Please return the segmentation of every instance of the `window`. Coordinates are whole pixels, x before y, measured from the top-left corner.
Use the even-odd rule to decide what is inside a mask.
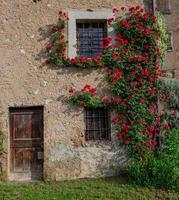
[[[173,51],[173,36],[172,32],[168,32],[168,40],[167,47],[167,51]]]
[[[154,0],[144,0],[144,2],[145,10],[149,13],[153,13],[154,11],[154,2],[155,4]]]
[[[144,4],[146,11],[150,13],[153,12],[158,11],[162,13],[163,14],[171,14],[171,5],[170,0],[144,0]]]
[[[95,57],[98,53],[102,52],[102,46],[99,44],[102,44],[103,40],[107,35],[107,27],[106,20],[104,21],[92,20],[94,21],[77,21],[77,55],[83,56],[86,57]]]
[[[171,5],[170,0],[153,0],[153,5],[154,11],[158,11],[162,13],[163,14],[171,14]]]
[[[113,16],[111,9],[91,10],[73,10],[73,9],[68,11],[69,18],[68,25],[68,57],[73,58],[79,55],[86,57],[94,57],[96,53],[101,51],[103,49],[99,47],[99,44],[102,38],[106,36],[113,38],[114,38],[115,33],[114,35],[113,27],[107,25],[106,23],[107,19],[112,18]]]
[[[109,111],[108,109],[100,108],[85,108],[85,120],[86,124],[85,137],[86,140],[110,140],[111,138],[110,131],[111,133],[110,124],[110,116]]]

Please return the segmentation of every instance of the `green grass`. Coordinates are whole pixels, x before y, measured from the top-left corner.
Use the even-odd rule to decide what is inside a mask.
[[[0,200],[179,200],[179,194],[175,191],[167,191],[159,190],[152,188],[148,188],[140,187],[133,185],[128,181],[122,177],[118,178],[114,178],[97,179],[89,180],[85,179],[73,181],[57,182],[44,182],[16,184],[10,183],[12,184],[0,183]]]

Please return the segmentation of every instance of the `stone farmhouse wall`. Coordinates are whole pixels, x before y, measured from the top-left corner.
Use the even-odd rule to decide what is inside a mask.
[[[3,113],[2,118],[2,128],[5,136],[4,143],[4,153],[2,157],[4,175],[4,179],[11,180],[10,165],[10,141],[9,118],[9,107],[40,106],[44,106],[44,180],[59,180],[90,177],[112,176],[120,173],[127,159],[126,154],[124,150],[117,140],[112,125],[112,140],[107,142],[86,142],[84,136],[84,131],[85,127],[84,120],[84,109],[69,105],[66,101],[68,95],[68,88],[74,86],[80,89],[87,83],[98,87],[101,95],[108,91],[103,77],[98,70],[80,70],[73,68],[65,68],[55,69],[44,64],[45,58],[45,46],[48,41],[48,35],[49,27],[57,22],[57,17],[59,9],[69,10],[73,9],[78,10],[96,9],[101,10],[109,10],[115,7],[119,7],[129,5],[143,5],[143,1],[131,0],[57,0],[43,0],[35,2],[32,0],[0,0],[0,89],[1,95],[0,102],[0,106]],[[166,16],[167,25],[169,30],[173,32],[173,39],[174,51],[167,53],[167,60],[164,69],[174,72],[175,76],[179,78],[179,33],[179,14],[177,13],[179,9],[179,0],[172,0],[172,14]]]

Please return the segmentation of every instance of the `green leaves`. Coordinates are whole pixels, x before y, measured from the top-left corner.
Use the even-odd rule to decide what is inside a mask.
[[[86,91],[87,92],[80,92],[77,96],[76,94],[72,94],[69,99],[70,100],[68,101],[74,105],[88,107],[96,108],[99,107],[104,107],[104,108],[108,106],[103,103],[102,102],[99,98],[92,96],[91,96],[90,92]]]

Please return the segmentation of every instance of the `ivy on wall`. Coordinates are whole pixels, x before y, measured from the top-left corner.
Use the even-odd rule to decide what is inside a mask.
[[[144,9],[138,6],[127,9],[123,7],[119,10],[116,8],[113,9],[114,14],[114,18],[108,19],[108,24],[114,28],[116,36],[115,38],[116,44],[111,44],[112,38],[106,37],[103,42],[103,53],[94,58],[77,57],[70,59],[65,54],[67,42],[64,35],[65,27],[68,17],[66,13],[62,12],[59,13],[59,20],[57,26],[53,27],[51,32],[52,36],[51,44],[47,46],[48,56],[47,62],[52,63],[58,66],[74,66],[83,68],[94,67],[102,67],[110,88],[113,95],[111,98],[105,98],[99,99],[96,94],[96,89],[88,84],[79,91],[76,91],[74,87],[69,89],[70,95],[69,101],[74,104],[79,106],[96,107],[103,107],[112,106],[115,111],[116,115],[112,120],[112,122],[115,126],[118,138],[129,150],[134,155],[140,157],[146,152],[153,151],[158,143],[160,126],[162,125],[164,129],[168,129],[169,127],[168,123],[162,124],[159,115],[157,102],[158,102],[159,83],[158,81],[162,73],[161,69],[165,55],[167,36],[163,19],[159,13],[156,17],[152,14],[146,13]]]

